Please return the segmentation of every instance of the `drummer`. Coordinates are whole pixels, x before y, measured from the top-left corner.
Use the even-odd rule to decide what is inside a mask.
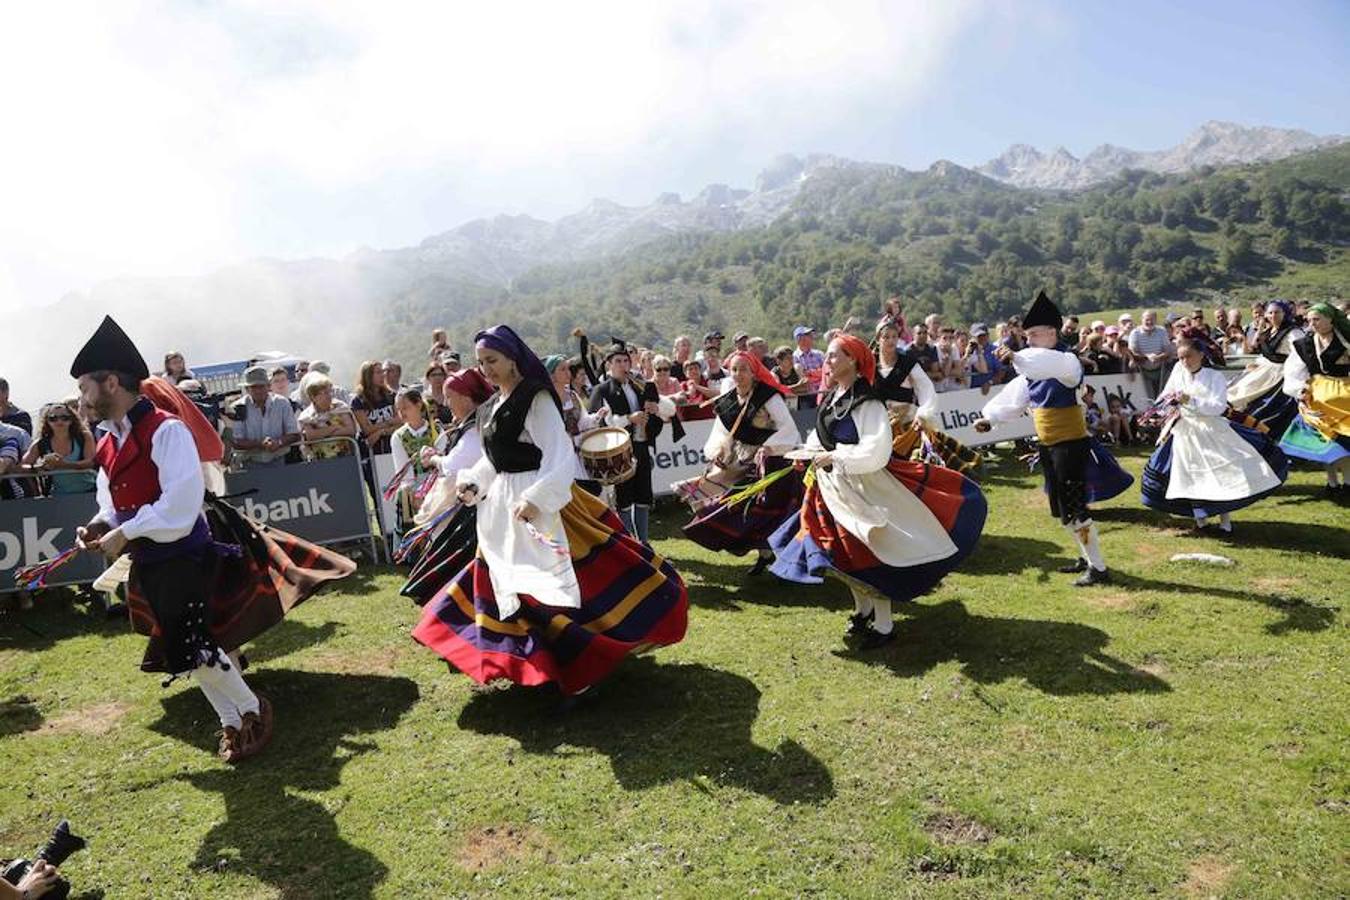
[[[704,547],[742,555],[756,549],[758,556],[749,574],[762,574],[774,557],[768,546],[768,537],[801,503],[803,491],[802,476],[782,455],[797,446],[801,436],[785,400],[793,391],[781,383],[755,354],[738,350],[727,360],[732,387],[714,401],[715,418],[703,452],[709,463],[704,477],[698,480],[703,490],[720,490],[718,499],[696,510],[696,518],[683,529],[687,537]],[[746,499],[744,491],[764,482],[763,489]],[[790,471],[769,481],[768,477],[785,468]],[[733,496],[739,503],[724,502]]]
[[[545,358],[543,362],[551,380],[551,386],[561,405],[565,427],[575,446],[579,451],[582,434],[602,425],[610,409],[606,406],[596,413],[587,412],[585,403],[573,386],[573,364],[566,358],[558,353]],[[578,455],[576,462],[576,480],[579,486],[595,496],[601,496],[602,484],[589,476]],[[575,365],[581,365],[578,359]]]
[[[649,544],[648,516],[653,500],[651,448],[665,422],[675,416],[676,408],[670,397],[659,397],[654,384],[645,383],[631,373],[631,358],[628,346],[624,341],[616,339],[603,356],[608,375],[596,386],[589,399],[589,411],[595,415],[607,409],[606,424],[627,428],[633,443],[637,474],[616,486],[617,512],[626,529],[644,545]]]

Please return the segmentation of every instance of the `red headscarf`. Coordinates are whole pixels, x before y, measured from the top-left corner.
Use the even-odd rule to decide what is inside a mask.
[[[736,359],[744,359],[749,365],[756,380],[767,385],[786,397],[792,395],[792,391],[781,383],[775,375],[764,365],[763,361],[754,354],[747,351],[737,351],[728,356],[725,366],[729,370]]]
[[[859,374],[869,385],[875,383],[876,371],[876,360],[867,344],[860,339],[850,334],[841,333],[834,337],[834,341],[840,344],[845,353],[855,361]]]
[[[224,455],[224,445],[218,433],[206,417],[187,395],[163,378],[153,376],[142,380],[141,392],[159,409],[177,417],[187,426],[197,447],[199,460],[203,462],[221,462]]]
[[[444,386],[445,391],[452,391],[471,400],[476,405],[481,405],[492,395],[492,389],[481,374],[477,367],[471,367],[459,371],[448,376]]]

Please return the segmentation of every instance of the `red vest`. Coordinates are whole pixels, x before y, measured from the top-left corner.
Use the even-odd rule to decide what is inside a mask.
[[[119,449],[113,434],[105,434],[99,442],[95,459],[107,476],[114,508],[120,515],[128,518],[141,507],[156,501],[161,495],[158,469],[151,458],[151,443],[153,435],[160,426],[174,417],[156,408],[148,399],[141,396],[128,414],[132,425],[130,434]]]

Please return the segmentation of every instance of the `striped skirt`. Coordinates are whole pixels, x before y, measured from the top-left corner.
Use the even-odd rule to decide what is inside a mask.
[[[1340,378],[1318,375],[1310,378],[1309,389],[1311,395],[1306,414],[1302,410],[1283,433],[1279,446],[1287,455],[1325,465],[1331,465],[1350,456],[1350,378]]]
[[[707,549],[740,555],[769,547],[768,539],[784,519],[800,507],[804,493],[802,473],[792,462],[781,457],[769,457],[765,463],[765,477],[786,468],[791,469],[758,494],[729,506],[724,500],[757,483],[758,478],[746,479],[726,491],[722,498],[701,509],[683,531],[688,538]]]
[[[944,432],[924,426],[922,433],[913,429],[911,420],[892,414],[890,418],[893,438],[892,451],[898,458],[944,466],[974,480],[982,463],[982,455]]]
[[[413,566],[400,593],[422,606],[473,560],[477,551],[476,507],[462,506],[450,517]]]
[[[883,564],[861,539],[839,526],[816,485],[808,486],[800,511],[785,521],[769,540],[777,557],[769,570],[783,579],[804,584],[819,584],[829,569],[863,583],[895,601],[909,601],[929,592],[973,550],[980,536],[987,514],[987,502],[978,484],[952,469],[892,458],[886,471],[919,499],[932,514],[956,546],[956,553],[943,559],[902,568]]]
[[[499,615],[486,563],[480,556],[460,571],[427,603],[412,636],[479,683],[504,678],[525,686],[555,682],[565,694],[575,694],[601,680],[627,655],[650,647],[678,643],[686,632],[688,601],[684,583],[669,562],[626,535],[616,515],[600,501],[574,485],[570,502],[560,511],[583,601],[578,609],[544,606],[525,594],[518,614],[503,622]]]
[[[1282,383],[1277,383],[1274,387],[1248,405],[1244,412],[1262,425],[1272,434],[1282,436],[1299,413],[1298,400],[1283,393]]]

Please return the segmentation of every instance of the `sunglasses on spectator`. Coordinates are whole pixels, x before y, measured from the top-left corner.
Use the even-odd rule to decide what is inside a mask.
[[[667,372],[671,371],[671,367],[667,366],[657,366],[654,371],[661,372]]]
[[[61,414],[57,415],[49,415],[47,418],[49,422],[68,422],[73,421],[73,416],[66,414]]]

